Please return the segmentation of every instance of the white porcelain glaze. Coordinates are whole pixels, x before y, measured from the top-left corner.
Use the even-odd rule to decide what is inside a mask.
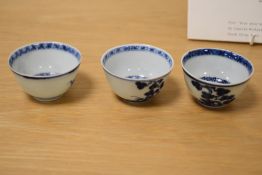
[[[48,101],[55,100],[63,94],[70,88],[74,81],[78,68],[80,64],[81,56],[79,51],[71,46],[67,44],[56,42],[40,42],[38,43],[33,43],[22,47],[16,50],[10,55],[9,60],[9,64],[10,68],[14,73],[17,80],[22,87],[23,87],[24,91],[38,100],[43,101]]]
[[[215,108],[223,107],[228,104],[234,100],[239,96],[246,86],[247,82],[251,77],[254,71],[252,63],[247,59],[242,56],[237,54],[230,51],[225,50],[221,49],[204,48],[202,49],[198,49],[192,50],[188,52],[182,57],[181,62],[183,69],[184,73],[185,81],[189,90],[194,97],[203,105],[208,107]]]
[[[152,46],[144,44],[128,44],[115,47],[106,51],[101,59],[101,63],[104,69],[105,74],[108,81],[114,93],[126,100],[134,102],[140,102],[145,101],[149,99],[160,92],[160,90],[163,86],[167,76],[171,71],[173,67],[173,60],[170,54],[163,50],[159,48]]]
[[[187,71],[192,75],[199,78],[204,77],[202,76],[217,77],[227,80],[231,84],[237,84],[241,82],[246,80],[249,76],[249,73],[247,69],[242,65],[235,61],[229,59],[225,57],[210,55],[206,55],[202,56],[198,56],[193,59],[188,60],[184,66]]]

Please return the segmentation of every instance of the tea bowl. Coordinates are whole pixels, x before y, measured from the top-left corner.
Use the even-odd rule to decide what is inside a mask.
[[[22,87],[26,93],[32,96],[39,101],[49,101],[56,100],[66,92],[72,85],[76,76],[78,68],[80,64],[81,58],[81,54],[79,50],[67,44],[59,42],[52,42],[44,42],[32,43],[21,47],[12,52],[10,56],[8,61],[9,67],[14,74],[18,82]]]
[[[172,56],[167,52],[157,47],[145,44],[128,44],[124,45],[117,46],[106,51],[103,55],[101,59],[101,63],[107,79],[114,93],[123,99],[130,102],[143,102],[147,101],[160,92],[160,91],[164,85],[166,79],[173,68],[174,62]]]
[[[242,56],[236,53],[226,50],[222,49],[208,48],[202,48],[198,49],[192,50],[184,54],[181,60],[182,67],[184,72],[184,78],[187,86],[192,95],[197,99],[200,104],[206,107],[213,108],[220,108],[225,106],[235,100],[239,96],[246,86],[248,81],[253,74],[254,70],[253,64],[249,60]]]

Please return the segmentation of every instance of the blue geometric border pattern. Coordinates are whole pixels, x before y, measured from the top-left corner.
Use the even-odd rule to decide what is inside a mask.
[[[112,50],[105,55],[103,60],[103,64],[105,64],[108,60],[108,59],[114,55],[118,54],[122,52],[135,51],[150,52],[154,54],[158,55],[165,59],[168,63],[171,68],[173,64],[173,62],[172,60],[165,52],[153,47],[147,46],[133,45],[131,46],[124,46],[116,48]]]
[[[183,60],[183,64],[184,64],[191,58],[196,56],[209,55],[215,55],[224,57],[229,58],[229,59],[237,62],[241,64],[246,67],[250,75],[252,73],[253,69],[253,68],[249,61],[248,61],[244,58],[243,57],[232,52],[226,51],[227,50],[211,49],[199,49],[197,50],[196,50],[188,52],[188,54],[184,56]]]
[[[9,61],[9,64],[12,65],[17,58],[21,56],[30,52],[38,50],[51,49],[55,49],[67,52],[76,57],[79,62],[80,60],[80,53],[78,51],[71,47],[67,45],[58,43],[46,42],[45,43],[41,43],[33,44],[26,46],[22,48],[21,48],[11,55],[11,57]]]

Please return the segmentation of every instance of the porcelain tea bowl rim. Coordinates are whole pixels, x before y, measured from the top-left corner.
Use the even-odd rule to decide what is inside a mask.
[[[210,85],[221,87],[231,87],[236,86],[242,84],[246,82],[253,76],[254,72],[254,68],[253,64],[250,60],[243,56],[235,52],[229,50],[218,48],[194,48],[196,49],[192,49],[183,54],[183,55],[181,58],[181,65],[183,70],[189,77],[198,81],[205,84]],[[188,56],[190,53],[195,52],[205,51],[205,50],[209,51],[213,50],[214,51],[220,51],[226,53],[227,55],[218,55],[214,54],[212,55],[224,57],[226,58],[237,62],[238,61],[233,58],[229,58],[228,55],[234,56],[235,56],[236,59],[240,59],[246,62],[250,68],[248,76],[244,79],[240,81],[235,83],[225,84],[215,82],[204,80],[200,78],[197,77],[188,70],[185,66],[186,60],[184,60],[188,58],[185,57]],[[189,57],[188,59],[196,57],[198,56],[191,56],[193,57]],[[248,69],[245,65],[242,65],[247,69]],[[243,64],[244,63],[237,63],[239,64]],[[202,55],[197,55],[200,56]],[[205,55],[204,53],[203,55]]]
[[[142,47],[153,48],[160,52],[164,54],[166,58],[163,57],[164,56],[159,55],[157,56],[161,56],[163,59],[169,59],[171,62],[171,66],[169,66],[168,70],[163,74],[158,76],[145,78],[146,79],[140,79],[138,80],[142,82],[151,81],[155,80],[160,79],[169,75],[172,70],[174,66],[174,60],[170,53],[165,50],[155,46],[149,44],[141,43],[132,43],[128,44],[124,44],[115,46],[106,50],[102,56],[100,61],[103,68],[109,75],[111,75],[116,78],[128,81],[134,82],[139,81],[136,79],[125,77],[123,77],[111,72],[111,71],[107,69],[106,64],[106,60],[105,60],[107,56],[109,58],[114,55],[110,55],[108,56],[109,53],[113,51],[116,51],[116,49],[120,48],[136,46]],[[136,50],[130,50],[131,52]],[[151,53],[154,54],[158,54],[156,53]],[[114,54],[118,54],[119,53],[116,53]],[[122,52],[127,52],[125,51],[124,51]],[[164,60],[166,61],[168,60]]]
[[[55,78],[63,76],[71,73],[75,71],[80,66],[82,58],[81,52],[78,49],[71,45],[63,42],[53,41],[41,41],[37,42],[34,42],[26,44],[23,45],[14,50],[9,54],[8,61],[8,65],[11,71],[20,76],[29,79],[38,79],[38,80]],[[60,47],[64,47],[65,45],[65,48],[45,48],[41,50],[43,50],[56,49],[63,52],[67,52],[73,56],[77,61],[77,63],[75,66],[68,70],[61,73],[59,73],[51,75],[36,75],[28,74],[20,72],[13,68],[13,66],[12,66],[14,61],[23,55],[25,55],[33,51],[34,50],[29,50],[28,52],[24,53],[23,54],[23,49],[24,49],[35,46],[41,47],[39,46],[42,44],[46,46],[48,44],[54,45],[56,44],[60,46]],[[17,54],[21,53],[20,54],[22,55],[15,55]],[[70,49],[70,51],[68,50],[66,49]],[[39,49],[34,49],[37,50]]]

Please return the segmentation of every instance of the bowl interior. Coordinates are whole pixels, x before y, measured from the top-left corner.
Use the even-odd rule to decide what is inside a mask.
[[[80,63],[80,53],[76,50],[70,46],[58,43],[41,43],[29,45],[19,49],[12,54],[9,61],[10,66],[16,73],[24,75],[33,76],[50,76],[62,74],[70,71],[77,67]]]
[[[184,57],[182,62],[184,70],[194,77],[202,80],[214,83],[221,84],[237,84],[242,82],[248,79],[252,73],[253,69],[252,64],[247,60],[241,56],[240,56],[228,51],[211,49],[205,49],[201,50],[190,52]]]
[[[172,69],[173,63],[172,57],[164,51],[154,47],[145,45],[132,45],[130,46],[126,46],[115,48],[107,52],[103,59],[103,64],[104,68],[112,74],[118,77],[130,79],[150,79],[160,77],[168,73]]]

